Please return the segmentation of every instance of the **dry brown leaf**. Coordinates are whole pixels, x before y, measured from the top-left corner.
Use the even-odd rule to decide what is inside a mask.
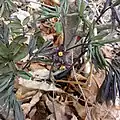
[[[22,104],[21,107],[22,108],[25,115],[27,115],[31,108],[30,103],[24,103],[26,104]]]
[[[44,95],[43,95],[40,101],[36,104],[36,108],[37,110],[33,117],[32,116],[32,120],[46,120],[46,119],[49,114],[48,108],[46,108],[45,101],[42,100],[44,99],[42,99]]]
[[[43,94],[39,91],[40,92],[36,93],[37,94],[33,96],[31,101],[30,102],[31,106],[34,106],[39,100],[42,95]]]
[[[113,47],[106,45],[101,48],[101,49],[106,58],[112,59],[113,55],[112,52],[113,54]]]
[[[100,87],[102,84],[105,78],[105,70],[100,70],[97,72],[93,75],[92,74],[92,78],[96,83],[97,85],[100,89]]]
[[[54,45],[58,47],[62,44],[63,44],[63,34],[57,34],[59,35],[54,35],[54,39],[53,42],[54,40]]]
[[[92,120],[116,120],[116,118],[111,114],[112,108],[111,107],[107,107],[106,104],[101,104],[103,105],[97,104],[95,104],[97,105],[93,107],[91,111],[91,114]]]
[[[45,40],[49,40],[53,41],[54,39],[54,32],[52,35],[52,33],[48,35],[43,35],[43,37]]]
[[[45,69],[38,69],[34,70],[32,73],[32,71],[30,72],[34,78],[34,80],[40,81],[44,79],[45,80],[49,78],[49,74],[50,74],[49,70]]]
[[[44,23],[38,24],[39,29],[40,27],[41,33],[41,34],[46,35],[47,35],[51,34],[56,33],[55,30],[54,25],[49,24],[51,23],[45,22]]]
[[[16,95],[17,99],[20,100],[27,99],[29,96],[29,98],[36,94],[37,91],[36,90],[32,90],[31,92],[31,90],[26,88],[22,86],[19,86],[21,87],[17,90]]]
[[[46,91],[53,91],[62,92],[63,94],[63,91],[55,86],[53,83],[49,84],[48,83],[44,81],[40,82],[36,81],[28,80],[20,78],[19,81],[19,83],[20,85],[30,89],[36,90],[35,89]]]
[[[96,100],[96,96],[98,92],[98,87],[93,79],[92,78],[90,85],[89,85],[85,88],[83,90],[84,94],[89,101],[90,103],[94,103]]]
[[[31,109],[39,100],[42,95],[42,93],[41,92],[37,92],[36,95],[33,96],[31,101],[29,102],[31,103],[26,103],[21,105],[22,108],[25,115],[27,115]]]
[[[72,119],[70,120],[78,120],[76,116],[73,114],[72,115]]]
[[[85,106],[83,106],[80,104],[78,103],[80,102],[74,101],[73,100],[73,105],[75,108],[79,116],[83,119],[85,119],[86,113]]]
[[[73,113],[69,106],[64,103],[60,103],[60,102],[53,100],[55,101],[50,101],[47,97],[46,102],[46,104],[52,114],[48,116],[48,119],[53,120],[55,120],[55,116],[57,120],[77,120],[77,118]]]
[[[35,114],[37,110],[36,107],[33,107],[29,114],[29,117],[32,118]]]
[[[46,63],[38,62],[32,62],[30,65],[29,69],[32,71],[35,71],[39,69],[48,69],[48,71],[51,67],[51,66],[44,64]]]
[[[91,79],[88,85],[85,86],[85,88],[83,88],[83,91],[86,97],[89,101],[90,103],[94,103],[96,100],[96,96],[98,92],[98,90],[102,84],[103,80],[104,82],[105,76],[105,71],[103,70],[102,72],[102,70],[98,72],[93,75],[92,73],[91,78]]]

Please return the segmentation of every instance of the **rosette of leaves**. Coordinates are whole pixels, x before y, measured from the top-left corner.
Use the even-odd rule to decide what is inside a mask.
[[[0,32],[0,100],[6,103],[5,104],[5,105],[8,110],[8,114],[10,110],[12,107],[15,119],[16,120],[24,120],[24,117],[21,109],[20,104],[17,100],[15,96],[14,89],[14,81],[17,75],[18,76],[23,77],[27,77],[29,79],[31,76],[24,71],[18,70],[15,63],[18,61],[19,61],[25,57],[28,53],[28,46],[23,42],[27,39],[25,37],[21,35],[14,38],[13,39],[11,43],[9,43],[9,30],[5,23],[2,20],[1,24],[0,29],[3,29]]]

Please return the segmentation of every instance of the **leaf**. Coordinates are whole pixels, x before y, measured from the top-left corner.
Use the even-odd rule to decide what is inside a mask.
[[[4,58],[8,58],[9,53],[9,49],[6,47],[7,46],[1,43],[0,46],[0,56]]]
[[[20,43],[18,44],[24,43],[27,39],[28,38],[22,35],[18,35],[20,36],[15,37],[13,41],[13,42]]]
[[[13,57],[14,62],[15,61],[18,61],[22,59],[27,56],[28,52],[28,48],[27,45],[23,44],[24,45],[21,45],[19,50],[17,52]]]
[[[94,31],[95,25],[95,21],[93,21],[89,27],[89,40],[93,40],[92,39],[94,36]]]
[[[9,7],[9,9],[15,11],[17,8],[16,4],[15,3],[14,4],[12,0],[8,0],[6,1]]]
[[[11,71],[11,70],[8,64],[4,63],[0,64],[0,74],[4,74]]]
[[[13,109],[14,119],[17,120],[25,120],[24,115],[21,108],[20,104],[16,99],[16,97],[14,93],[12,91],[12,95],[11,93],[9,100],[11,109],[12,107]]]
[[[11,29],[13,35],[18,34],[17,35],[23,34],[23,30],[21,29]],[[15,33],[16,34],[14,34],[14,33]]]
[[[9,85],[9,84],[11,81],[13,76],[12,73],[7,73],[0,76],[0,83],[1,81],[0,88],[0,93],[4,91]]]
[[[101,40],[110,33],[106,32],[102,32],[104,33],[101,33],[97,35],[92,38],[93,42],[95,40]]]
[[[42,93],[41,92],[37,92],[32,98],[30,102],[31,103],[26,103],[21,106],[23,110],[25,115],[26,115],[30,112],[31,108],[35,106],[38,101],[39,101],[41,96],[42,96]]]
[[[20,22],[12,22],[8,24],[9,27],[13,29],[22,29],[23,27]]]
[[[83,18],[83,14],[86,6],[85,7],[85,3],[84,0],[81,0],[81,3],[80,0],[78,0],[79,2],[78,1],[79,5],[78,3],[79,7],[78,7],[80,14],[79,12],[81,18],[82,16]]]
[[[112,5],[115,6],[116,6],[120,4],[120,0],[116,0],[114,4]]]
[[[102,46],[100,45],[108,44],[116,42],[120,42],[120,38],[116,39],[112,39],[112,40],[107,39],[99,41],[95,40],[97,41],[92,41],[90,42],[94,45],[100,46],[98,45]]]
[[[49,79],[49,70],[45,69],[46,68],[42,69],[37,69],[38,65],[36,66],[37,67],[33,66],[34,70],[34,72],[31,72],[31,73],[36,80],[47,79]],[[32,67],[31,66],[31,68],[32,68]]]
[[[4,17],[7,21],[9,18],[11,13],[8,5],[7,2],[4,2],[4,7],[5,5],[4,11],[2,17]]]
[[[0,86],[0,92],[4,91],[8,86],[10,82],[10,78],[6,83],[7,84],[1,84],[4,86]]]
[[[34,41],[36,41],[36,45],[38,49],[43,46],[43,45],[45,41],[41,34],[41,30],[40,32],[39,30],[35,32],[34,37]]]
[[[32,56],[34,49],[35,51],[36,45],[36,40],[32,34],[30,37],[30,38],[28,46],[28,50],[31,57]]]
[[[9,38],[9,30],[7,25],[3,22],[2,24],[3,28],[3,34],[4,42],[5,44],[9,44],[9,40],[8,42]]]
[[[42,36],[38,36],[37,39],[37,43],[36,43],[38,50],[41,46],[42,48],[42,44],[43,45],[45,41],[43,37]]]
[[[13,55],[17,54],[17,52],[21,49],[22,43],[24,43],[27,39],[27,37],[25,37],[22,35],[15,37],[13,41],[10,43],[9,48],[11,52]]]
[[[24,79],[30,80],[30,79],[32,76],[33,75],[29,73],[21,70],[20,69],[17,73],[18,76],[23,78]]]
[[[0,67],[2,63],[5,63],[4,58],[3,59],[0,55]]]
[[[21,45],[14,42],[13,41],[10,45],[10,50],[12,54],[11,58],[12,57],[13,60],[13,56],[18,53],[21,47]]]
[[[5,7],[5,6],[3,2],[1,9],[0,10],[0,17],[4,16],[3,15],[3,14]]]
[[[61,22],[56,22],[55,24],[55,28],[57,33],[61,33],[62,31],[62,26]]]
[[[22,23],[24,27],[24,25],[27,25],[28,21],[29,23],[30,17],[29,16],[25,18]]]
[[[0,27],[0,44],[1,42],[8,45],[9,43],[8,38],[9,40],[9,30],[7,25],[2,21],[1,20]]]
[[[19,85],[21,85],[27,88],[30,88],[34,90],[35,89],[46,91],[51,91],[64,92],[62,90],[58,88],[54,85],[53,84],[49,84],[43,81],[43,82],[34,81],[30,80],[26,80],[21,78],[19,78]]]
[[[0,0],[0,7],[4,2],[4,0]]]
[[[83,106],[78,102],[74,100],[73,101],[73,106],[75,107],[76,111],[81,118],[82,118],[83,120],[86,115],[85,106]]]

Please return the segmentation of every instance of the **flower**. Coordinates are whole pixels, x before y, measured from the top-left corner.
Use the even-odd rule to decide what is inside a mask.
[[[55,63],[59,63],[64,64],[66,56],[67,53],[69,53],[64,50],[64,46],[62,45],[59,47],[55,48],[53,54],[52,53],[52,58]]]
[[[53,51],[50,55],[50,57],[54,63],[55,67],[58,69],[63,69],[61,70],[65,69],[68,69],[70,66],[69,62],[68,64],[66,57],[67,59],[67,56],[68,52],[66,51],[65,50],[63,45],[62,45],[58,47],[53,49]]]

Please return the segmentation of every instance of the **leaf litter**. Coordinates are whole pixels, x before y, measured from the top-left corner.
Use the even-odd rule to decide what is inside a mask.
[[[22,101],[22,105],[21,106],[23,110],[26,120],[80,120],[118,120],[120,119],[119,112],[119,107],[116,106],[116,108],[112,106],[108,108],[105,103],[101,105],[97,103],[96,102],[96,98],[98,91],[98,90],[102,84],[105,78],[105,71],[100,70],[98,71],[93,70],[91,74],[89,74],[86,76],[80,72],[79,73],[79,69],[76,73],[74,70],[65,78],[58,80],[53,79],[53,80],[49,79],[49,72],[51,68],[51,66],[47,66],[47,69],[43,62],[39,63],[40,62],[31,62],[31,64],[28,70],[32,75],[33,77],[29,80],[24,79],[20,77],[18,79],[17,84],[15,88],[17,89],[16,96],[18,100]],[[39,27],[42,32],[43,38],[52,40],[55,46],[60,46],[63,42],[63,37],[62,33],[57,35],[54,26],[57,21],[56,20],[52,20],[51,19],[52,23],[46,22],[38,24]],[[101,50],[105,55],[108,59],[112,57],[112,52],[111,47],[105,46],[104,46]],[[56,1],[52,0],[51,2],[48,0],[46,1],[42,0],[48,5],[53,5],[57,4],[59,5],[58,1]],[[104,17],[100,19],[104,24],[107,20],[104,15]],[[103,3],[100,3],[101,4],[97,7],[101,7]],[[99,2],[95,2],[95,4],[97,4],[101,1],[97,1]],[[84,65],[82,69],[85,69]],[[95,9],[93,4],[93,9]],[[110,12],[106,13],[108,15],[109,13]],[[108,36],[108,38],[110,37],[112,36]],[[54,76],[53,72],[52,75]],[[25,61],[27,60],[22,60]]]

